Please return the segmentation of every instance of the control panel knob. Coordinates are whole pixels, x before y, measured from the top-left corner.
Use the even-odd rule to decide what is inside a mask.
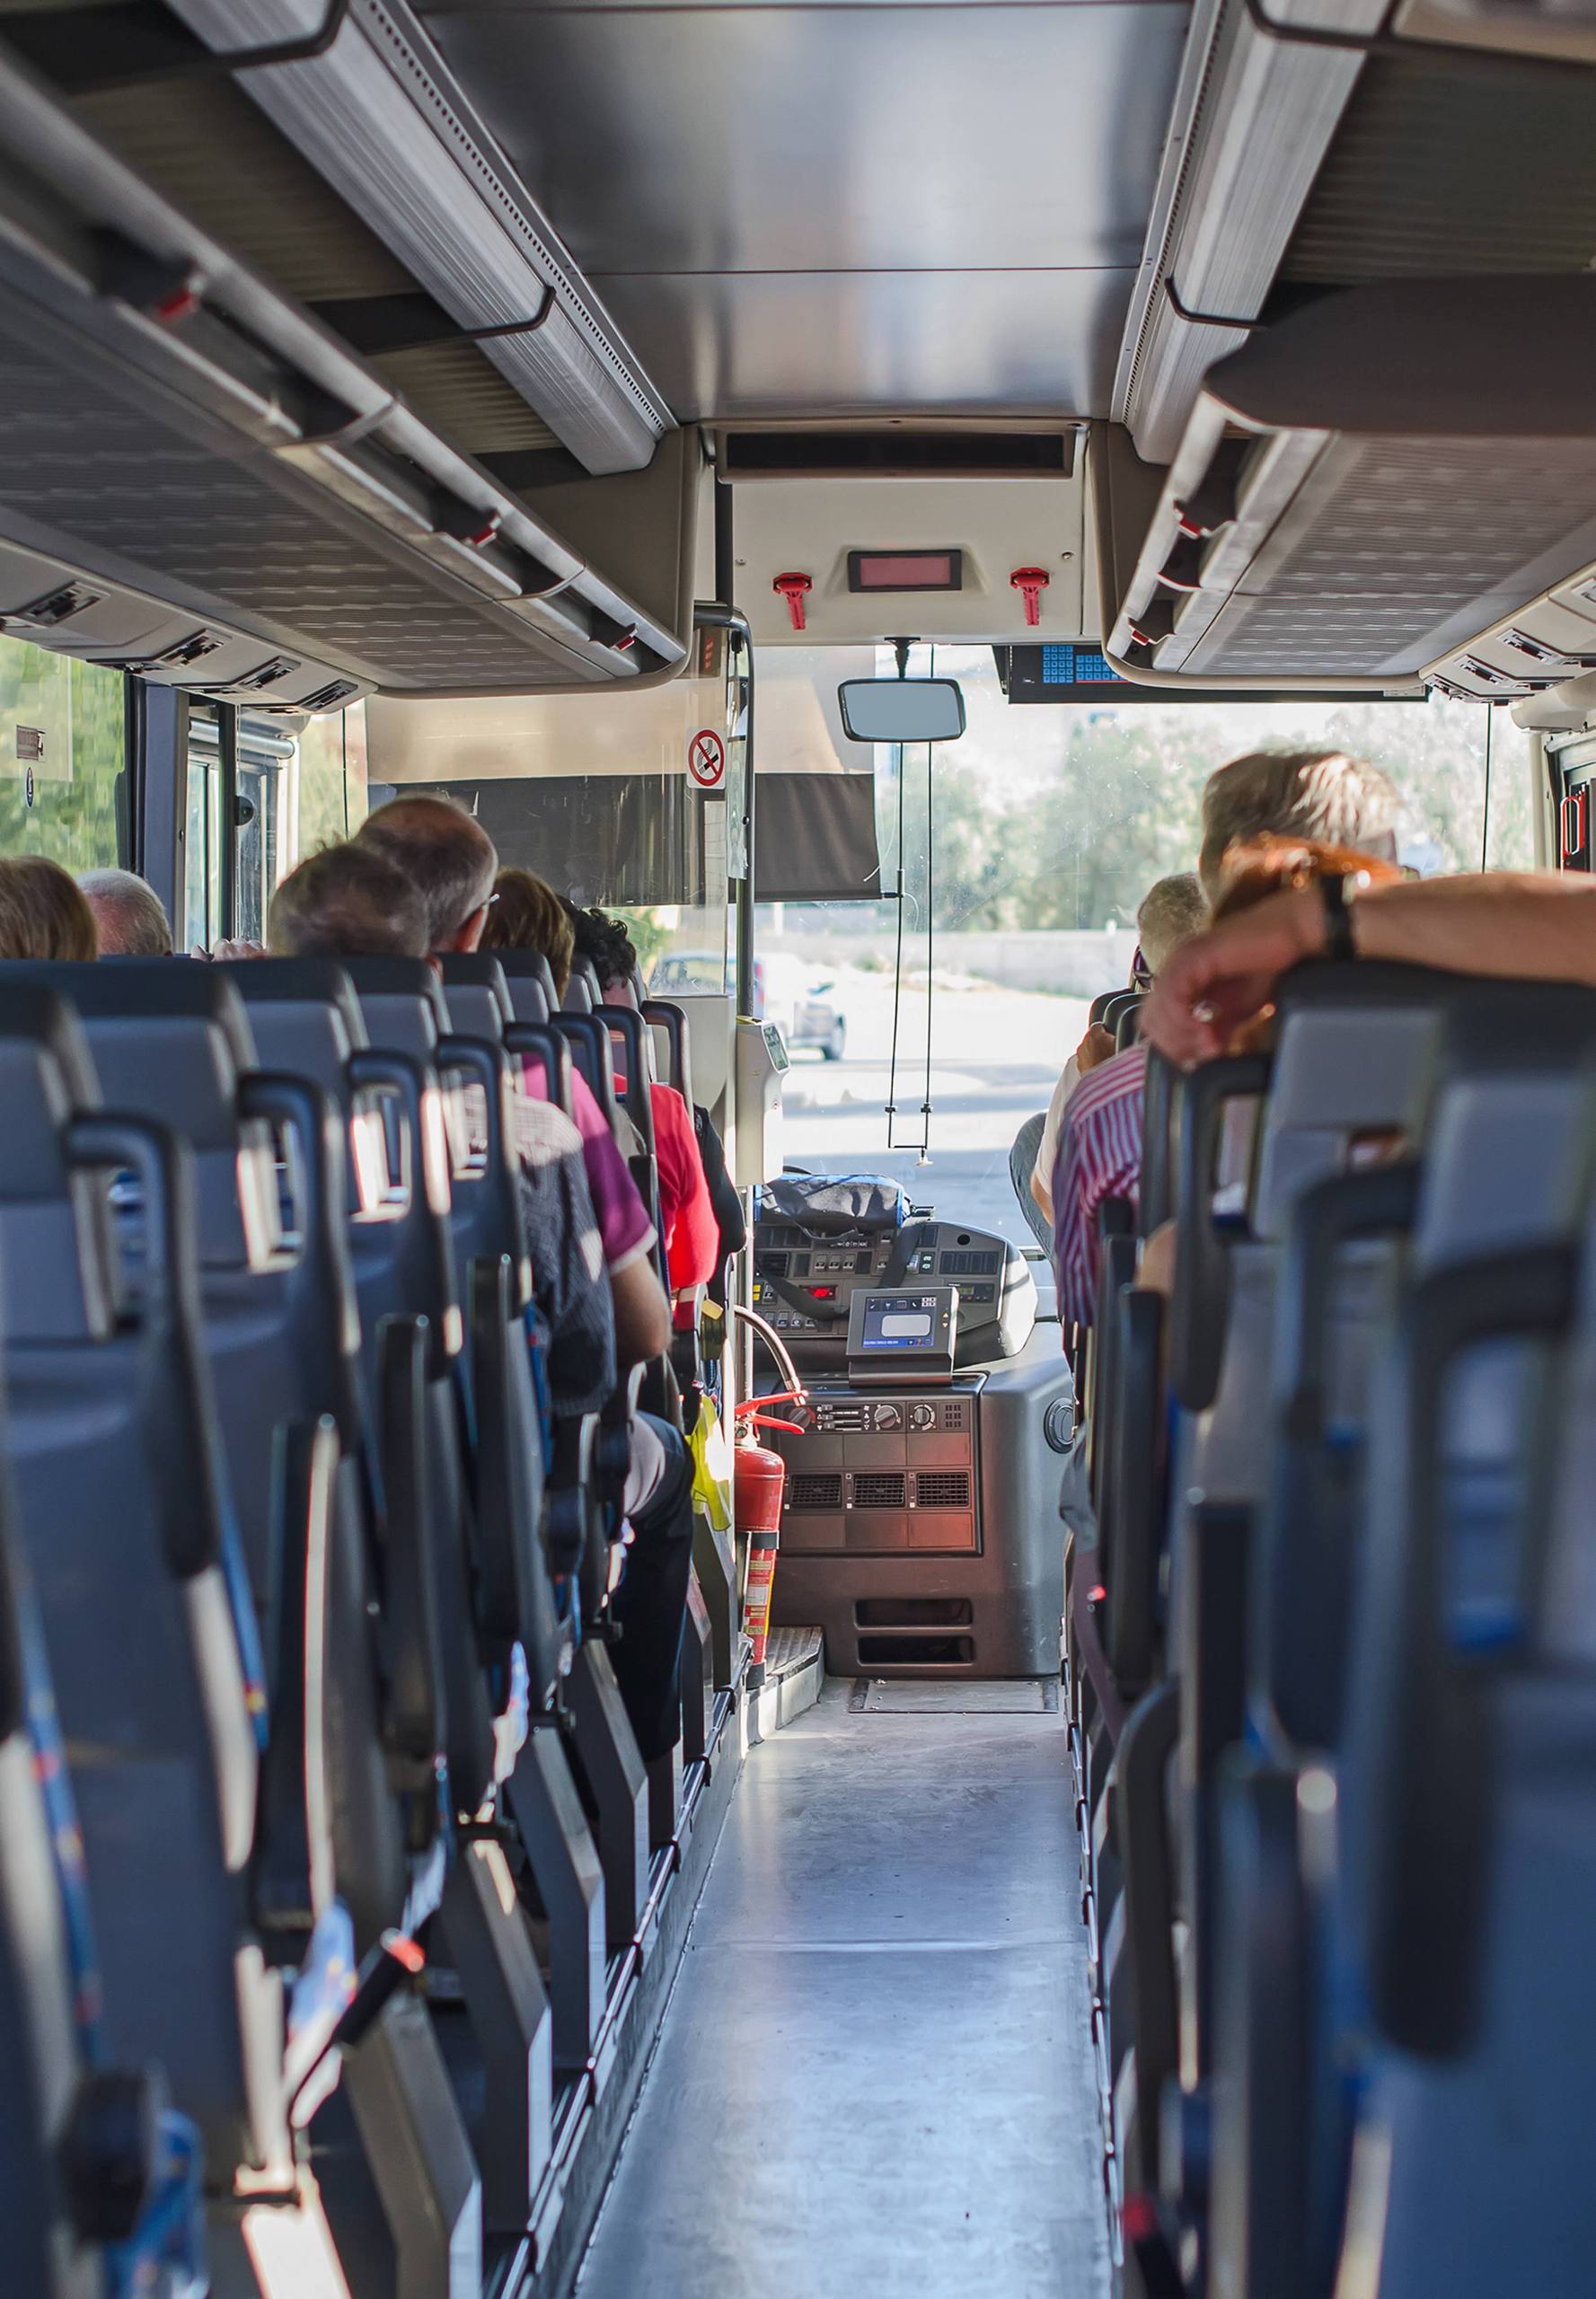
[[[874,1426],[878,1431],[893,1431],[903,1427],[903,1414],[900,1406],[894,1403],[885,1402],[876,1405],[874,1412]]]
[[[930,1403],[921,1402],[913,1405],[910,1409],[910,1427],[917,1431],[934,1430],[937,1424],[937,1414],[935,1406]]]

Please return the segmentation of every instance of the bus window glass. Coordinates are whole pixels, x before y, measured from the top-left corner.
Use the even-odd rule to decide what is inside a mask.
[[[51,653],[24,641],[0,639],[0,851],[43,853],[73,871],[115,865],[120,858],[119,796],[125,763],[125,683],[121,672]]]
[[[278,876],[297,859],[353,834],[364,822],[368,806],[365,701],[357,701],[344,711],[313,718],[300,730],[297,741],[294,835],[286,843]]]
[[[882,886],[901,888],[901,902],[760,906],[756,940],[767,1009],[788,1035],[794,1053],[784,1103],[784,1151],[794,1163],[829,1171],[880,1170],[897,1177],[919,1201],[1029,1243],[1009,1176],[1009,1148],[1025,1118],[1045,1107],[1064,1061],[1084,1032],[1090,998],[1126,982],[1136,941],[1136,908],[1160,876],[1195,868],[1206,777],[1228,759],[1263,747],[1340,748],[1371,759],[1390,775],[1402,802],[1398,832],[1401,860],[1424,874],[1480,868],[1486,851],[1486,706],[1446,701],[1123,702],[1053,707],[1009,705],[989,647],[915,647],[909,669],[958,678],[965,694],[968,731],[949,745],[879,747],[875,761]],[[761,675],[759,749],[762,762],[794,751],[796,718],[827,733],[823,712],[844,655],[857,650],[780,650],[788,681]],[[1489,860],[1497,866],[1528,867],[1531,861],[1528,738],[1503,710],[1491,729]],[[816,694],[803,698],[793,657],[807,651]],[[816,737],[816,762],[845,758]],[[877,657],[878,676],[894,674],[891,649]]]
[[[225,931],[221,921],[220,771],[214,717],[193,713],[190,718],[183,836],[182,914],[175,938],[179,947],[206,949]]]

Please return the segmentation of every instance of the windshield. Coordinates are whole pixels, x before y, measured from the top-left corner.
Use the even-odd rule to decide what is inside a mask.
[[[1129,980],[1137,904],[1156,877],[1195,866],[1201,788],[1214,767],[1265,745],[1342,747],[1381,764],[1403,795],[1399,859],[1422,873],[1532,864],[1530,744],[1503,711],[1465,702],[1009,705],[989,647],[915,647],[910,670],[959,679],[969,727],[961,741],[874,753],[881,884],[902,898],[869,903],[762,904],[756,920],[767,1017],[780,1023],[793,1053],[785,1093],[783,1149],[789,1166],[886,1174],[939,1212],[1035,1246],[1010,1183],[1009,1153],[1024,1120],[1045,1109],[1063,1063],[1083,1034],[1091,997]],[[840,650],[782,650],[782,690],[830,695]],[[892,674],[891,649],[881,649],[877,674]]]

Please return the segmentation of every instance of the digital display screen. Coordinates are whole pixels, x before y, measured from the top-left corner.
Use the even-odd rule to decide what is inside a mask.
[[[1081,644],[1060,643],[1042,646],[1042,683],[1048,685],[1094,684],[1122,685],[1126,683],[1111,668],[1100,647]]]
[[[921,591],[959,591],[962,587],[962,553],[959,550],[851,551],[848,558],[849,589],[853,593]]]
[[[887,1294],[867,1298],[863,1311],[862,1346],[866,1352],[910,1352],[937,1348],[939,1337],[945,1346],[947,1299],[933,1293],[919,1294]]]

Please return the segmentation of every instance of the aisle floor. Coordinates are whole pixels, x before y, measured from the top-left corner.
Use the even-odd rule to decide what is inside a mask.
[[[1057,1713],[857,1713],[834,1680],[814,1710],[749,1758],[687,1947],[678,1984],[578,2287],[578,2299],[828,2299],[847,2289],[893,2299],[1101,2299],[1109,2284],[1085,1965],[1063,1724]]]

